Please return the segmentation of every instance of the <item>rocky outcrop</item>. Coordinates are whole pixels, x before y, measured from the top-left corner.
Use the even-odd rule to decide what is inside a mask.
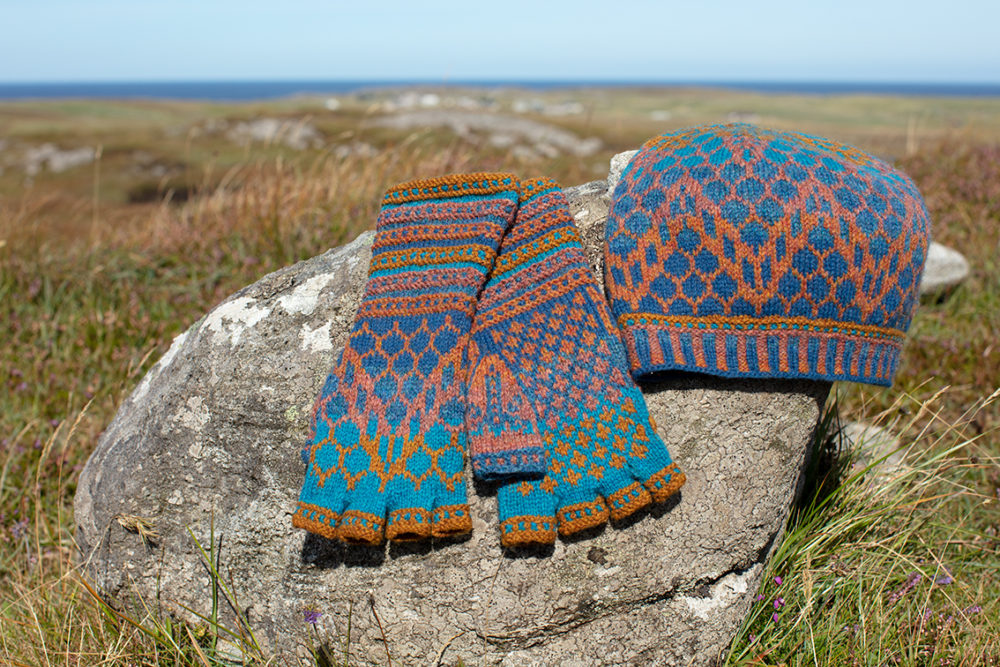
[[[554,126],[528,119],[500,114],[453,110],[422,110],[387,115],[371,121],[372,126],[406,130],[434,127],[446,127],[464,139],[477,143],[484,139],[491,145],[498,148],[509,149],[525,158],[550,157],[566,154],[582,157],[593,155],[601,148],[601,141],[596,138],[582,139],[570,132]]]
[[[304,150],[308,148],[321,148],[324,144],[323,136],[313,125],[304,119],[259,118],[254,120],[236,122],[227,132],[227,136],[230,140],[245,145],[255,142],[280,144],[296,150]]]
[[[771,549],[779,541],[829,385],[815,382],[756,382],[676,375],[644,390],[660,433],[687,474],[688,484],[665,506],[656,507],[625,522],[527,553],[504,552],[499,543],[495,490],[486,484],[470,487],[475,530],[469,539],[371,549],[344,546],[292,529],[290,520],[303,472],[299,455],[312,402],[345,339],[364,285],[373,234],[367,232],[349,244],[274,273],[230,297],[180,335],[122,406],[79,477],[74,516],[86,574],[114,605],[136,605],[140,597],[153,609],[198,622],[191,611],[210,614],[213,581],[196,541],[208,550],[266,652],[307,660],[306,637],[343,649],[350,628],[351,665],[385,664],[387,651],[395,664],[580,665],[707,665],[725,651],[751,604]],[[602,180],[566,191],[598,277],[608,185]],[[236,627],[234,610],[222,604],[223,623]]]
[[[97,155],[97,151],[90,147],[82,147],[71,149],[61,149],[53,143],[45,143],[38,146],[30,147],[24,153],[22,164],[25,173],[30,176],[36,175],[45,169],[53,173],[60,173],[93,162]]]

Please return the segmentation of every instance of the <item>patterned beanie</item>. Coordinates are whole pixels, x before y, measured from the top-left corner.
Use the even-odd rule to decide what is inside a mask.
[[[800,133],[772,131],[745,124],[700,126],[648,140],[628,166],[614,192],[606,232],[606,286],[613,314],[622,330],[635,379],[659,370],[684,370],[731,377],[847,380],[891,386],[906,330],[912,318],[929,238],[930,220],[923,201],[912,180],[889,165],[853,147]]]

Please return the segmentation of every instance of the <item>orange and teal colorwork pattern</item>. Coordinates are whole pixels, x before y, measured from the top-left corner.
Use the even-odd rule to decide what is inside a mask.
[[[362,544],[380,544],[385,537],[396,541],[462,534],[472,529],[464,476],[465,448],[465,354],[477,297],[495,260],[498,245],[516,210],[519,184],[511,174],[470,174],[406,183],[391,189],[385,196],[377,223],[367,286],[343,354],[327,378],[313,411],[310,437],[303,452],[306,474],[293,520],[294,525],[324,536]]]
[[[923,201],[912,180],[889,165],[853,147],[800,133],[771,131],[744,124],[696,127],[650,139],[630,162],[614,192],[606,234],[606,284],[613,314],[622,330],[635,378],[660,370],[684,370],[734,377],[779,377],[855,381],[890,386],[898,364],[900,349],[918,299],[918,288],[929,241],[930,221]]]
[[[469,352],[470,368],[468,423],[473,466],[482,475],[482,468],[505,463],[508,450],[520,451],[525,440],[544,448],[544,476],[506,482],[498,489],[501,541],[507,546],[554,542],[557,533],[567,535],[628,515],[652,502],[665,500],[686,480],[655,430],[641,393],[629,375],[625,352],[605,301],[590,271],[564,195],[550,180],[522,181],[518,215],[502,242],[496,264],[479,300]],[[510,449],[503,447],[503,423],[532,435]]]

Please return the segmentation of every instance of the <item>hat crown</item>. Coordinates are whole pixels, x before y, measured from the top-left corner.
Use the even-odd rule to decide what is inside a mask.
[[[654,359],[632,361],[637,376],[656,369],[679,368],[726,375],[809,377],[890,384],[901,340],[912,317],[929,235],[929,216],[915,185],[904,174],[859,149],[815,136],[769,130],[746,124],[695,127],[650,139],[632,160],[614,192],[606,234],[606,282],[613,312],[630,340],[630,330],[641,334],[631,347],[649,348]],[[676,332],[686,328],[729,331],[699,342],[718,348],[701,355],[672,349]],[[764,345],[759,351],[739,353],[735,369],[718,356],[731,344],[741,348]],[[770,331],[807,331],[810,335],[796,341],[770,339]],[[833,349],[830,360],[820,360],[799,345]],[[777,363],[769,364],[767,345],[779,345]],[[851,370],[865,345],[860,363],[882,366]]]

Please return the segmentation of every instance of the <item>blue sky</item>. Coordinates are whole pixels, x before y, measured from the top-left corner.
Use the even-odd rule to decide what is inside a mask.
[[[874,81],[879,82],[1000,82],[1000,1],[777,0],[589,1],[533,0],[439,2],[432,0],[276,1],[238,0],[0,0],[0,82],[267,79],[417,79],[433,81],[483,79]]]

